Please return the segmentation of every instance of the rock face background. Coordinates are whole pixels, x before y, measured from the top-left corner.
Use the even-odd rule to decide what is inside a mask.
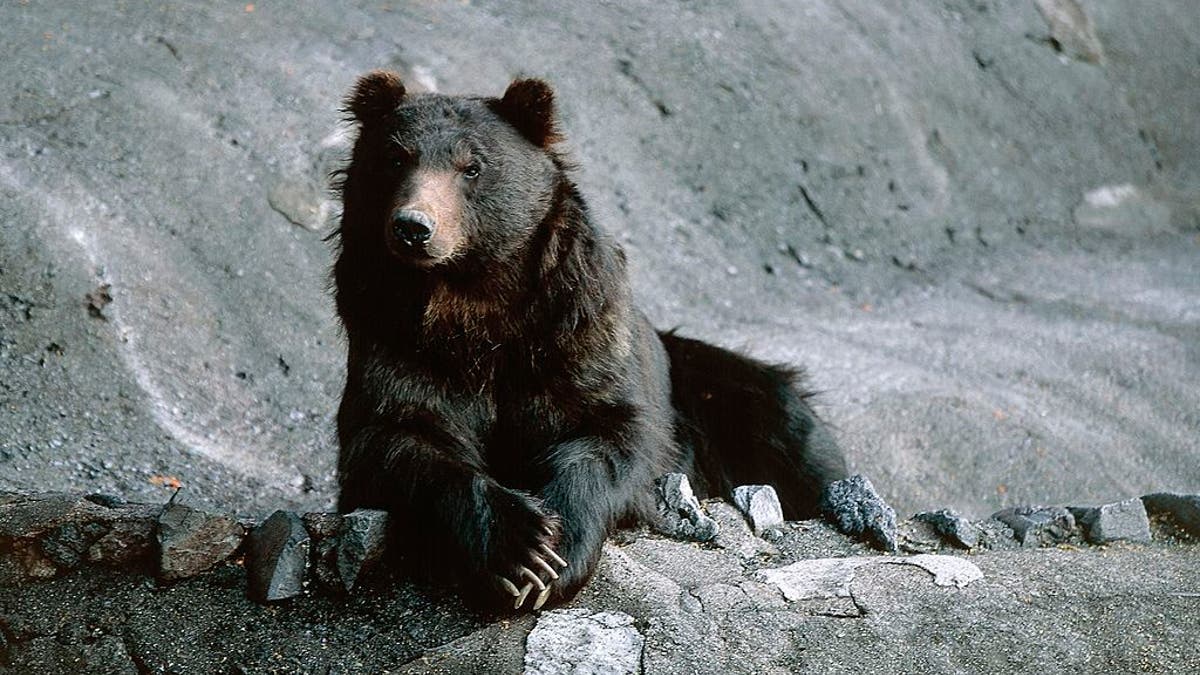
[[[810,369],[825,415],[837,425],[855,471],[867,474],[901,514],[949,506],[974,516],[1025,503],[1079,503],[1200,486],[1196,452],[1200,416],[1200,47],[1200,7],[1190,1],[1131,3],[1118,0],[966,0],[893,6],[864,0],[804,2],[476,3],[222,4],[3,3],[0,17],[0,489],[106,492],[154,502],[166,499],[159,485],[182,481],[194,503],[223,511],[321,510],[334,498],[332,420],[341,386],[343,347],[325,288],[330,253],[322,238],[335,211],[324,176],[340,162],[350,131],[339,121],[339,100],[358,74],[380,66],[402,71],[413,88],[498,95],[513,75],[543,75],[555,84],[584,189],[598,217],[627,247],[640,300],[656,323]]]

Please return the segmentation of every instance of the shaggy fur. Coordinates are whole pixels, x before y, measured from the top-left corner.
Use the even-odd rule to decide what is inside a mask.
[[[393,73],[372,73],[361,79],[346,104],[360,131],[342,185],[344,211],[334,272],[337,308],[348,339],[347,382],[338,416],[340,511],[366,507],[390,510],[409,571],[433,582],[458,586],[469,600],[513,604],[502,578],[521,584],[522,567],[536,571],[551,603],[571,597],[589,577],[611,529],[653,516],[652,481],[670,470],[687,472],[700,495],[723,495],[740,483],[774,483],[790,518],[813,516],[822,486],[846,475],[841,454],[810,407],[797,372],[767,365],[701,342],[655,331],[632,304],[622,249],[594,225],[560,150],[551,89],[539,80],[517,80],[500,99],[408,93]],[[436,228],[427,243],[399,241],[394,220],[414,210],[436,215]],[[551,575],[539,561],[551,560],[542,547],[549,546],[568,563]]]

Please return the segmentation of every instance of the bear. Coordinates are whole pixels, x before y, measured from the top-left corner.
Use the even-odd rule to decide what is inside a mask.
[[[464,599],[496,611],[534,609],[570,599],[591,576],[610,531],[648,521],[656,513],[652,482],[668,472],[685,473],[699,496],[727,496],[736,485],[772,483],[788,520],[817,517],[824,488],[847,475],[846,462],[827,425],[815,414],[802,370],[765,363],[704,342],[656,330],[634,304],[622,248],[596,225],[573,179],[550,85],[539,79],[516,79],[499,98],[408,92],[398,74],[380,70],[361,77],[345,101],[346,120],[358,127],[350,158],[338,179],[343,217],[329,238],[335,243],[332,288],[347,347],[347,379],[337,415],[339,511],[387,509],[403,567],[419,581],[457,588]]]

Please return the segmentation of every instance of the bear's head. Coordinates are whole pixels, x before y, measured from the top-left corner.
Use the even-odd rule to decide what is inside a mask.
[[[361,77],[346,101],[346,112],[361,126],[344,184],[345,211],[340,234],[343,247],[357,246],[385,253],[400,264],[431,271],[455,265],[487,266],[489,262],[508,259],[527,246],[550,211],[560,179],[561,164],[552,146],[560,139],[556,129],[553,94],[548,84],[536,79],[514,80],[500,98],[469,97],[408,93],[398,75],[378,70]]]

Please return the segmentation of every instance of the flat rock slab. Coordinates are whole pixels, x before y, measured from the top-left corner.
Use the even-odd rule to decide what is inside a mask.
[[[918,566],[933,575],[933,582],[939,586],[964,587],[983,578],[983,573],[975,564],[959,557],[929,554],[922,554],[906,557],[884,557],[832,558],[800,561],[781,568],[759,570],[755,575],[758,580],[776,586],[786,599],[793,602],[798,601],[851,597],[850,585],[857,571],[864,566],[882,564],[900,564]]]
[[[634,626],[634,618],[622,612],[612,611],[594,611],[584,608],[573,608],[546,612],[540,616],[536,625],[527,638],[524,663],[526,675],[559,675],[592,673],[619,674],[640,672],[644,638]]]
[[[233,554],[241,544],[245,533],[245,528],[229,517],[209,514],[184,505],[172,504],[166,507],[159,518],[157,538],[159,546],[159,578],[170,581],[191,577],[209,570]]]

